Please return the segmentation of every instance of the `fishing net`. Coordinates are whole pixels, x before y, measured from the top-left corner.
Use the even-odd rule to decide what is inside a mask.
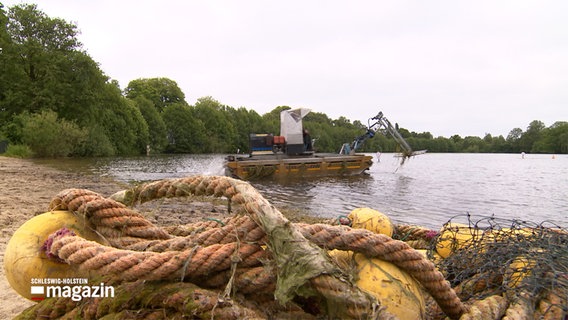
[[[476,218],[468,215],[455,217],[443,226],[436,240],[431,243],[430,258],[437,262],[437,266],[451,284],[462,301],[478,301],[497,296],[506,297],[511,304],[508,308],[515,307],[523,319],[535,319],[541,317],[548,319],[561,319],[568,311],[568,233],[566,229],[549,222],[536,223],[524,220],[510,219],[500,219],[492,216]],[[437,254],[438,252],[448,256],[442,259]]]

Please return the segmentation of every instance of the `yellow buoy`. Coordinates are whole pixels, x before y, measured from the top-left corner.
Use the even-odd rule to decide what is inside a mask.
[[[528,276],[532,273],[532,269],[536,266],[536,261],[528,258],[524,256],[518,256],[512,260],[505,272],[503,282],[505,284],[510,288],[513,289],[517,288],[527,276]]]
[[[425,303],[420,284],[414,278],[391,263],[375,258],[369,258],[356,252],[353,257],[356,263],[357,269],[358,279],[356,283],[358,287],[371,293],[377,298],[381,305],[385,307],[387,311],[399,319],[406,320],[425,319]]]
[[[7,245],[4,257],[4,267],[8,281],[13,289],[22,296],[28,299],[32,300],[31,287],[33,282],[42,281],[37,279],[85,278],[87,274],[70,265],[48,258],[41,248],[50,235],[65,227],[83,238],[105,244],[105,240],[88,227],[84,219],[68,211],[51,211],[31,218],[16,230]]]
[[[339,249],[334,249],[329,251],[328,252],[328,253],[337,264],[344,270],[349,270],[352,264],[353,252],[351,251],[337,250]]]
[[[334,249],[328,252],[335,262],[343,269],[355,273],[356,284],[359,288],[372,294],[387,311],[399,319],[407,319],[411,320],[422,319],[425,317],[425,303],[420,284],[411,276],[393,264],[376,258],[369,258],[362,254],[353,252]]]
[[[446,258],[456,251],[467,246],[472,244],[483,236],[483,231],[465,224],[455,223],[449,223],[444,225],[440,232],[436,245],[436,251],[442,258]]]
[[[485,232],[485,236],[490,240],[492,240],[496,242],[501,241],[510,241],[511,239],[522,240],[526,240],[537,235],[536,230],[531,228],[523,228],[519,229],[513,228],[501,228],[499,229],[495,229],[489,230]]]
[[[366,229],[376,233],[383,234],[392,237],[394,227],[389,217],[382,213],[376,210],[368,208],[357,208],[350,212],[348,217],[351,221],[351,226],[354,228]]]

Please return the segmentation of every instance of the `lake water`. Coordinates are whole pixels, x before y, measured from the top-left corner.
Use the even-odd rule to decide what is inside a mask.
[[[387,214],[397,223],[416,224],[437,229],[444,223],[456,216],[453,221],[466,222],[468,213],[474,222],[493,216],[504,221],[505,227],[513,218],[537,224],[548,221],[547,226],[557,225],[568,229],[568,155],[538,155],[528,154],[523,157],[519,154],[423,154],[410,159],[402,167],[394,154],[385,154],[380,155],[380,163],[376,155],[368,176],[346,177],[284,182],[264,181],[250,182],[276,207],[292,207],[304,209],[316,216],[335,217],[346,215],[353,209],[359,207],[371,207]],[[57,160],[57,167],[103,176],[109,176],[117,180],[128,182],[154,180],[200,174],[213,175],[223,175],[223,155],[159,155],[147,157]]]

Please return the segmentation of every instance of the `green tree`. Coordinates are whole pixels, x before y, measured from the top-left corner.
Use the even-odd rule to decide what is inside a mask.
[[[520,139],[521,150],[526,150],[532,152],[538,152],[535,150],[533,150],[533,145],[540,139],[542,132],[546,127],[542,121],[534,120],[528,125],[526,132],[523,133]]]
[[[117,153],[117,151],[109,137],[106,133],[106,128],[98,124],[94,124],[86,128],[87,134],[85,143],[81,146],[78,152],[78,155],[83,156],[97,157],[110,156],[115,156]]]
[[[541,132],[540,139],[533,144],[533,148],[534,152],[549,153],[568,153],[568,122],[556,122],[548,128],[546,128]]]
[[[166,152],[177,153],[204,153],[206,140],[205,131],[206,133],[205,127],[201,121],[194,116],[192,110],[187,106],[181,103],[168,106],[163,113],[163,118],[168,130],[168,141],[169,143],[166,149]]]
[[[235,142],[237,141],[237,132],[232,122],[229,118],[229,113],[226,112],[227,108],[211,97],[203,97],[198,99],[194,107],[194,116],[204,124],[206,137],[207,141],[205,147],[204,152],[211,153],[221,153],[234,152],[238,147]]]
[[[332,125],[338,127],[353,128],[353,126],[350,120],[343,116],[340,116],[338,119],[334,120],[332,120]]]
[[[148,131],[146,122],[138,110],[125,99],[116,81],[111,81],[99,68],[98,64],[81,49],[81,44],[77,39],[78,31],[76,25],[57,18],[51,18],[37,9],[36,5],[21,4],[10,8],[5,29],[9,36],[8,41],[1,37],[7,46],[7,50],[1,54],[0,63],[8,66],[0,78],[0,120],[4,120],[4,132],[8,128],[15,129],[24,125],[13,117],[21,113],[40,114],[48,109],[56,112],[59,119],[68,120],[82,127],[86,133],[86,141],[74,151],[81,155],[91,156],[96,155],[131,154],[143,152],[148,141]],[[17,135],[18,130],[10,137],[16,141],[22,137]]]
[[[10,37],[4,62],[10,66],[6,69],[9,83],[4,82],[5,90],[0,105],[2,112],[2,118],[9,119],[13,115],[26,111],[36,112],[46,108],[55,109],[62,104],[70,90],[62,90],[74,84],[61,78],[61,73],[67,71],[80,73],[80,66],[74,64],[70,56],[75,56],[77,61],[81,44],[76,37],[78,33],[76,26],[59,19],[49,17],[44,13],[38,10],[36,5],[21,4],[10,8],[8,15],[7,31]]]
[[[149,136],[149,142],[152,152],[160,153],[160,152],[164,151],[168,143],[167,138],[167,131],[165,122],[163,120],[161,115],[150,100],[142,96],[134,98],[133,101],[140,111],[148,126]]]
[[[505,139],[501,134],[500,136],[492,138],[491,147],[489,151],[487,152],[502,153],[509,152],[506,140]]]
[[[130,101],[118,94],[121,90],[109,83],[106,88],[106,99],[102,100],[99,108],[101,115],[99,124],[105,129],[105,132],[110,139],[117,154],[124,155],[130,155],[139,154],[145,152],[149,139],[148,127],[139,109]]]
[[[125,96],[130,99],[134,99],[138,97],[143,97],[151,101],[155,107],[159,112],[163,112],[166,107],[173,104],[186,103],[185,99],[185,95],[181,89],[178,86],[176,82],[170,79],[161,77],[163,78],[153,78],[132,80],[124,90]]]
[[[466,136],[463,141],[462,148],[462,152],[472,153],[476,153],[480,152],[483,148],[483,141],[480,137],[474,136]]]
[[[0,121],[6,120],[7,116],[5,115],[6,111],[5,112],[6,105],[1,103],[6,99],[6,94],[9,87],[9,83],[13,73],[14,73],[14,67],[9,58],[13,56],[12,52],[12,42],[7,30],[8,18],[2,4],[0,2],[0,68],[3,72],[0,72]]]
[[[509,150],[512,152],[516,152],[527,151],[529,150],[521,150],[522,146],[521,148],[520,140],[523,134],[523,133],[522,129],[518,128],[513,128],[509,133],[506,139],[506,140],[509,145]]]
[[[236,131],[236,142],[232,143],[238,148],[235,150],[229,150],[229,152],[237,151],[242,152],[250,152],[249,139],[249,135],[252,133],[271,133],[265,125],[261,116],[255,110],[248,110],[243,107],[237,109],[231,108],[227,108],[228,117]]]
[[[312,111],[313,112],[308,113],[304,118],[305,123],[310,123],[314,124],[317,123],[325,126],[325,125],[329,126],[333,125],[333,122],[326,114]]]
[[[267,129],[265,133],[272,133],[276,135],[280,135],[280,115],[282,111],[293,109],[288,106],[278,106],[269,112],[262,115],[262,118],[264,122],[267,127],[266,129]]]

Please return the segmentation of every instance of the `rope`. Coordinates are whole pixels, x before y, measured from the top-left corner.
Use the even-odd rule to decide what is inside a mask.
[[[88,190],[80,189],[67,189],[56,195],[49,205],[49,210],[67,210],[75,212],[84,216],[92,228],[108,240],[112,246],[117,247],[127,246],[140,241],[153,239],[158,240],[168,239],[172,237],[160,228],[155,226],[147,220],[140,214],[128,208],[124,205],[111,199],[107,199],[96,193]]]
[[[179,251],[191,248],[197,245],[206,246],[217,244],[224,244],[234,242],[238,240],[249,243],[257,242],[266,243],[266,236],[263,230],[253,221],[249,217],[243,216],[238,219],[234,219],[232,224],[229,224],[220,228],[212,228],[199,233],[183,237],[176,237],[166,240],[155,240],[141,241],[128,246],[126,249],[138,251],[152,251],[156,252],[173,251]]]
[[[475,274],[470,278],[462,282],[454,288],[459,297],[463,300],[467,300],[471,298],[475,297],[479,294],[484,293],[484,295],[487,295],[489,290],[495,294],[500,294],[501,292],[500,287],[503,279],[502,275],[501,275],[496,272],[480,272]]]
[[[47,248],[47,253],[55,256],[69,264],[76,265],[84,270],[93,271],[100,275],[114,276],[115,280],[132,281],[139,279],[150,280],[177,280],[187,277],[194,278],[229,269],[233,260],[233,253],[236,253],[240,260],[239,264],[245,267],[249,267],[259,265],[259,260],[266,257],[265,251],[259,245],[242,243],[215,244],[207,247],[201,247],[197,246],[191,249],[182,251],[148,252],[142,252],[113,248],[70,234],[63,234],[54,236],[52,245]]]
[[[118,283],[122,282],[163,280],[190,281],[198,285],[217,288],[229,283],[242,294],[273,294],[280,303],[287,303],[293,297],[306,294],[320,300],[331,317],[362,317],[387,319],[391,317],[374,297],[355,286],[344,272],[331,262],[321,248],[350,250],[391,262],[415,277],[434,298],[440,307],[450,318],[457,319],[467,310],[434,264],[403,242],[365,230],[341,226],[292,224],[247,182],[219,176],[195,176],[153,182],[113,195],[113,199],[107,199],[91,191],[80,189],[69,189],[61,192],[50,202],[50,208],[70,210],[85,216],[91,227],[109,240],[111,247],[92,242],[67,233],[54,236],[51,244],[47,249],[48,253],[68,263],[115,279]],[[174,229],[162,229],[149,222],[141,215],[125,206],[166,197],[191,196],[225,197],[238,208],[237,212],[244,215],[237,215],[220,227],[216,220]],[[275,267],[262,265],[261,261],[273,263]],[[267,243],[269,252],[261,247],[261,243]],[[167,232],[185,236],[175,236]]]
[[[276,288],[276,270],[271,266],[258,266],[260,267],[242,268],[237,269],[236,273],[233,279],[234,283],[233,284],[238,290],[236,291],[246,294],[270,294],[274,301],[274,292]],[[202,281],[203,286],[209,288],[218,288],[224,286],[231,280],[231,275],[229,271],[224,271]]]
[[[566,311],[562,309],[568,305],[568,289],[558,287],[553,290],[548,290],[548,292],[543,295],[544,297],[540,301],[538,306],[538,310],[545,320],[560,319],[564,320],[566,316]],[[553,275],[547,275],[550,276],[555,276]]]
[[[173,236],[179,236],[183,237],[193,235],[210,229],[219,228],[219,223],[215,221],[200,221],[198,222],[191,223],[184,225],[180,225],[166,226],[161,228],[169,234]],[[222,222],[226,225],[232,224],[234,220],[240,217],[237,215],[223,220],[225,221]]]
[[[184,196],[194,195],[199,196],[204,195],[228,198],[233,204],[242,205],[244,211],[262,228],[269,238],[269,245],[274,254],[278,272],[276,298],[284,303],[294,296],[294,292],[304,285],[310,279],[331,274],[336,275],[328,281],[337,282],[338,287],[350,286],[349,290],[352,294],[343,298],[343,303],[347,306],[355,306],[360,310],[374,310],[373,305],[377,303],[376,299],[344,279],[340,276],[342,271],[328,260],[321,251],[302,236],[277,209],[271,205],[248,183],[230,178],[214,176],[205,177],[201,176],[164,180],[143,185],[133,190],[125,196],[124,202],[132,204],[141,203],[163,197]],[[315,290],[329,300],[335,298],[326,294],[330,292],[316,287]]]
[[[434,264],[413,248],[431,244],[438,232],[415,226],[396,225],[394,238],[343,225],[333,226],[322,224],[293,224],[246,182],[225,177],[209,176],[196,176],[153,182],[116,194],[110,200],[85,189],[68,189],[61,192],[50,202],[50,209],[70,210],[85,217],[89,227],[108,240],[108,245],[88,241],[63,229],[51,235],[45,246],[47,256],[79,267],[109,280],[121,292],[118,299],[84,299],[80,304],[67,298],[49,299],[23,312],[18,318],[101,318],[105,316],[123,318],[178,318],[188,316],[225,319],[254,318],[278,318],[279,312],[288,312],[298,318],[310,318],[305,309],[320,317],[324,314],[332,318],[358,318],[389,319],[393,318],[373,296],[359,289],[346,274],[328,259],[324,249],[348,250],[390,262],[414,277],[430,295],[426,297],[430,318],[444,318],[441,312],[453,319],[523,319],[527,318],[562,319],[566,316],[567,292],[564,255],[566,235],[562,230],[555,233],[543,228],[528,234],[511,232],[510,238],[522,243],[521,249],[537,240],[551,244],[518,252],[533,254],[532,260],[546,254],[561,260],[540,264],[539,279],[545,279],[547,283],[535,286],[525,280],[514,288],[503,290],[503,269],[468,270],[468,259],[455,258],[451,268],[444,268],[445,277]],[[236,214],[230,218],[162,228],[156,226],[127,206],[162,198],[194,195],[224,197],[236,208]],[[497,244],[480,248],[488,252],[509,252]],[[520,253],[509,253],[508,262],[517,260]],[[458,286],[453,290],[446,277]],[[298,306],[291,302],[292,297],[303,306]],[[334,224],[342,224],[341,219],[335,219]],[[467,308],[460,299],[467,301]]]
[[[395,225],[394,236],[393,234],[393,239],[397,239],[403,241],[419,240],[423,240],[427,242],[431,242],[437,236],[438,232],[436,231],[419,226],[409,225]]]
[[[369,257],[375,257],[392,263],[401,269],[407,272],[423,285],[449,317],[458,318],[465,311],[465,307],[444,277],[436,268],[434,264],[404,242],[398,240],[394,240],[386,235],[378,234],[362,229],[352,229],[344,226],[340,227],[318,224],[308,225],[304,224],[301,229],[304,236],[318,245],[332,249],[347,250],[361,253]]]
[[[463,314],[460,320],[498,320],[502,318],[506,311],[508,303],[506,298],[498,295],[493,295],[481,300],[475,302],[469,309],[467,313]]]
[[[535,319],[534,302],[535,298],[530,296],[527,291],[521,291],[515,296],[506,311],[505,316],[501,319],[506,320],[514,320],[531,319]]]
[[[114,298],[109,300],[93,298],[86,298],[79,302],[75,302],[68,298],[53,298],[36,305],[22,313],[16,319],[40,318],[45,319],[57,319],[63,316],[70,318],[98,319],[103,316],[120,319],[146,319],[151,318],[162,319],[185,318],[188,314],[197,319],[264,319],[270,316],[239,297],[235,299],[220,299],[217,292],[201,288],[191,283],[171,283],[140,281],[135,281],[122,284],[116,288],[116,294]],[[285,310],[282,306],[279,310]]]

